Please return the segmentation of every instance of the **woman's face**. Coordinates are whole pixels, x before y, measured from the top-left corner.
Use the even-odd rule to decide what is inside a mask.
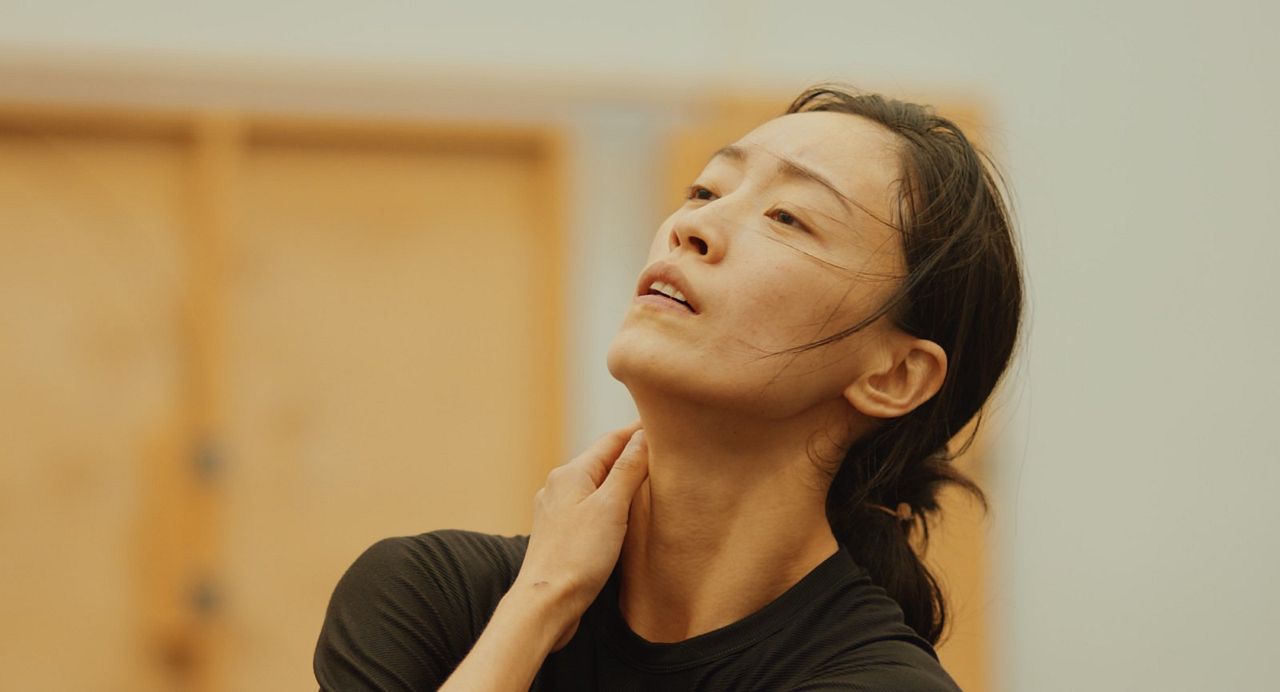
[[[789,416],[841,400],[843,390],[882,358],[883,337],[892,326],[884,319],[845,339],[798,354],[782,352],[844,330],[881,306],[905,273],[899,233],[886,223],[895,205],[900,170],[895,136],[870,120],[839,113],[811,112],[783,116],[765,123],[712,158],[690,188],[687,200],[658,228],[631,305],[608,354],[609,370],[636,395],[642,390],[773,417]],[[689,305],[658,295],[666,291]]]

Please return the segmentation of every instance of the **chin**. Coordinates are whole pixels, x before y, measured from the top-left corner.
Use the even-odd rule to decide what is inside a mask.
[[[760,397],[761,383],[751,384],[737,373],[716,370],[673,353],[670,345],[621,334],[613,340],[607,355],[607,364],[611,375],[628,389],[638,404],[643,400],[673,404],[679,403],[693,405],[703,410],[737,411],[742,414],[759,415],[761,406],[770,407],[769,396]]]
[[[608,349],[606,360],[607,367],[612,377],[627,386],[635,375],[655,366],[653,355],[645,356],[643,344],[638,344],[623,331],[615,336]],[[649,361],[649,366],[644,365],[645,361]]]
[[[778,379],[776,369],[742,364],[737,366],[706,362],[706,356],[673,353],[671,345],[637,335],[620,333],[611,344],[607,356],[607,365],[612,376],[626,387],[638,407],[646,404],[667,407],[694,407],[686,410],[708,415],[725,415],[764,422],[785,420],[802,415],[828,403],[841,404],[839,393],[819,392],[812,387],[788,387],[789,378]]]
[[[693,362],[688,345],[679,343],[646,329],[624,325],[611,341],[607,354],[607,366],[611,375],[630,389],[640,388],[685,389],[700,379],[705,379],[706,369]]]

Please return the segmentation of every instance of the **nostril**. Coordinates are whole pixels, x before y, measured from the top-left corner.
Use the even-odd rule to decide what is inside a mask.
[[[706,255],[708,251],[707,243],[694,235],[689,238],[690,243],[694,246],[700,255]]]

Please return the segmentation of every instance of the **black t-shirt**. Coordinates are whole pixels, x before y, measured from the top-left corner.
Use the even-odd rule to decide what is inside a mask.
[[[547,657],[531,688],[538,691],[565,690],[855,690],[901,692],[955,692],[958,688],[940,665],[931,646],[905,625],[898,605],[876,586],[843,547],[775,600],[734,624],[676,643],[650,643],[634,633],[619,612],[616,571],[584,616],[570,644]],[[331,599],[315,653],[314,672],[323,690],[431,690],[443,683],[471,648],[516,576],[527,546],[528,536],[505,537],[467,531],[441,530],[417,536],[383,539],[364,552],[340,579]]]

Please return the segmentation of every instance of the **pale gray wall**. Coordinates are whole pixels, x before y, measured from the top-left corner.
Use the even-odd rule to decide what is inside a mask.
[[[835,77],[882,89],[977,95],[994,115],[997,154],[1005,161],[1022,226],[1033,307],[1027,356],[994,424],[1004,432],[995,469],[995,529],[1001,540],[992,607],[999,613],[1002,688],[1011,691],[1275,689],[1270,658],[1280,624],[1279,456],[1270,425],[1280,409],[1279,281],[1271,270],[1280,252],[1280,135],[1275,5],[1260,2],[862,3],[834,0],[601,3],[540,2],[438,3],[228,0],[196,7],[156,1],[108,2],[0,2],[0,54],[43,49],[63,56],[117,49],[139,55],[415,70],[479,69],[560,79],[631,80],[695,91],[735,82],[795,88],[807,82]],[[604,373],[602,355],[641,257],[657,172],[654,148],[672,114],[634,103],[604,103],[585,109],[538,106],[572,127],[575,197],[572,259],[574,440],[579,442],[631,415],[625,395]]]

